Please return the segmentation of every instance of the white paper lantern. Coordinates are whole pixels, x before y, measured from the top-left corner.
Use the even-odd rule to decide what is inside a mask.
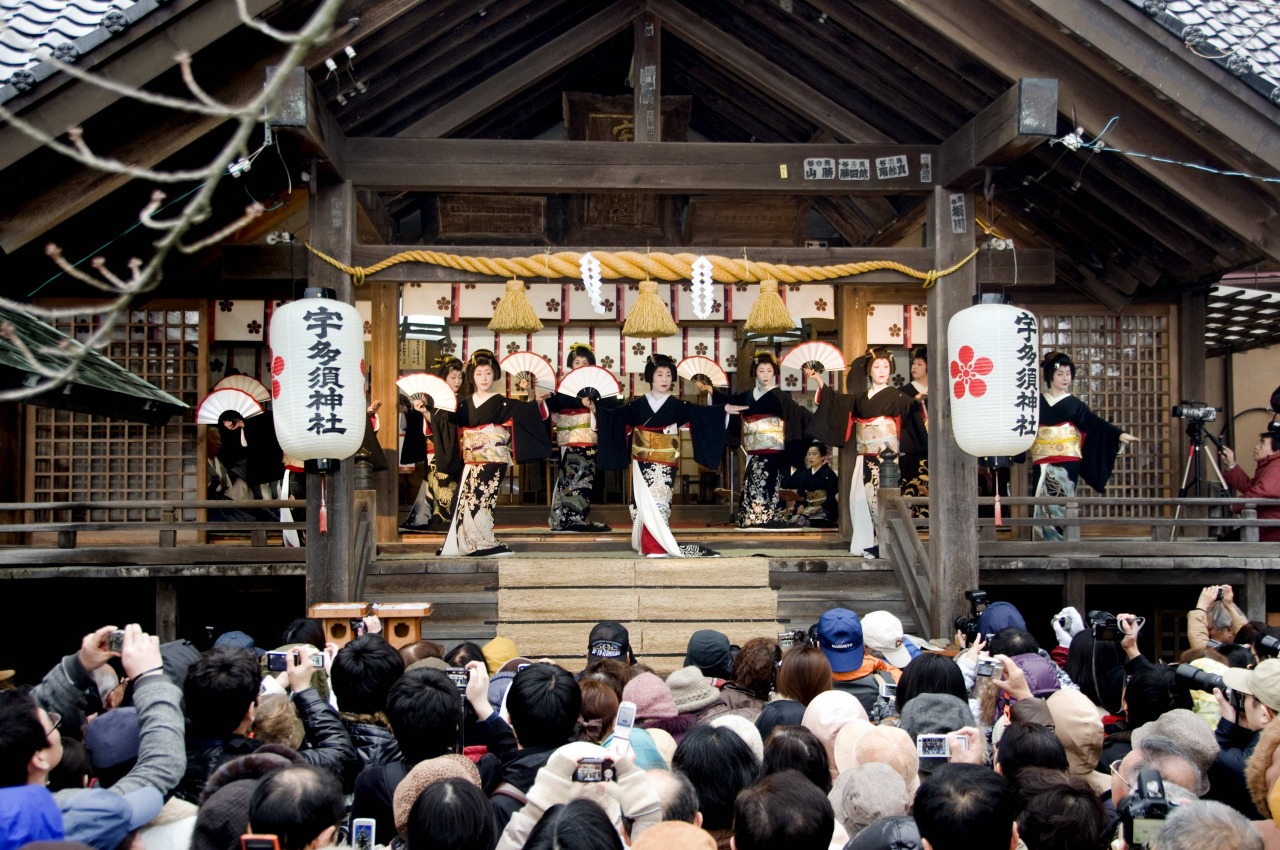
[[[1039,398],[1038,362],[1039,340],[1037,318],[1029,311],[1006,304],[986,303],[967,308],[953,316],[948,325],[948,364],[946,390],[950,395],[953,429],[956,442],[964,452],[978,457],[1015,455],[1030,449],[1038,426]]]
[[[367,418],[364,387],[363,322],[355,306],[335,300],[331,289],[307,288],[302,299],[283,306],[273,313],[270,328],[273,411],[277,438],[285,454],[305,462],[309,472],[333,471],[338,461],[352,457],[363,443]]]

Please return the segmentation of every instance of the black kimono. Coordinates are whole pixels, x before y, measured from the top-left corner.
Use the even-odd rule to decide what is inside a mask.
[[[595,479],[597,452],[597,435],[592,425],[592,415],[582,404],[581,400],[557,393],[547,399],[559,454],[558,472],[552,499],[549,526],[551,531],[604,532],[611,530],[606,524],[589,520]],[[597,405],[608,406],[602,399]]]
[[[463,467],[456,506],[441,555],[491,557],[511,554],[511,550],[499,543],[494,536],[493,512],[504,473],[511,462],[522,463],[544,460],[551,455],[551,444],[544,425],[545,407],[538,402],[518,402],[494,393],[477,406],[474,395],[459,401],[458,410],[446,417],[458,430],[458,441]],[[437,462],[449,463],[452,447],[443,438],[437,442]]]
[[[787,521],[792,525],[819,528],[834,528],[838,526],[837,495],[839,487],[838,476],[828,463],[823,463],[816,470],[807,468],[798,470],[783,480],[782,487],[797,492],[802,498],[791,511]]]
[[[737,526],[744,528],[784,528],[784,505],[778,494],[780,483],[794,465],[788,449],[803,438],[806,425],[811,415],[788,395],[776,387],[762,392],[754,388],[734,395],[715,390],[712,397],[715,403],[748,406],[747,410],[736,416],[737,427],[731,425],[730,430],[740,433],[740,445],[749,458],[743,474],[741,500],[737,516]]]
[[[704,467],[719,468],[727,438],[724,405],[700,406],[670,396],[658,397],[646,394],[619,408],[610,409],[596,408],[598,434],[598,462],[601,469],[624,469],[629,463],[632,471],[633,501],[631,508],[633,519],[632,545],[636,551],[649,557],[694,557],[716,555],[714,551],[697,544],[679,545],[669,528],[675,476],[680,456],[680,427],[688,425],[693,441],[695,460]]]
[[[400,458],[401,464],[425,462],[424,476],[416,499],[406,519],[400,526],[401,531],[420,532],[435,528],[447,528],[453,515],[462,467],[456,426],[451,422],[449,411],[439,410],[429,411],[427,418],[411,407],[406,413],[405,437]]]
[[[1039,426],[1035,440],[1028,454],[1032,462],[1032,485],[1035,496],[1050,496],[1068,499],[1075,496],[1077,481],[1082,477],[1097,493],[1103,493],[1112,473],[1121,445],[1120,437],[1123,430],[1093,413],[1084,402],[1069,393],[1050,401],[1042,392],[1039,410]],[[1053,526],[1033,526],[1033,539],[1063,540],[1062,528]],[[1065,517],[1065,505],[1036,505],[1033,516]]]
[[[904,394],[914,399],[920,399],[920,425],[923,430],[919,440],[913,440],[913,451],[904,451],[905,457],[900,460],[902,486],[901,491],[905,497],[928,497],[928,421],[927,400],[919,398],[928,392],[928,387],[922,387],[913,381],[908,383],[901,389]],[[912,508],[913,516],[928,517],[929,511],[927,505],[917,505]]]

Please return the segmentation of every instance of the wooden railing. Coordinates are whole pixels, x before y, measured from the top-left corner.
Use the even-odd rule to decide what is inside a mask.
[[[878,491],[878,536],[881,556],[890,562],[910,613],[915,619],[917,629],[922,632],[931,628],[931,587],[936,574],[933,569],[927,551],[920,538],[910,508],[897,488],[885,488]]]

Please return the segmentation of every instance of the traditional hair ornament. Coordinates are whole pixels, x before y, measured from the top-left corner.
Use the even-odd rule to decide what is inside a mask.
[[[496,308],[487,328],[496,332],[519,332],[530,333],[543,329],[543,324],[536,314],[527,297],[525,283],[518,278],[513,278],[507,282],[506,291]]]
[[[1045,355],[1041,362],[1042,373],[1045,383],[1051,385],[1056,369],[1064,366],[1070,368],[1073,380],[1076,367],[1069,355],[1060,351],[1051,351]]]
[[[692,272],[691,281],[691,300],[695,317],[701,320],[710,319],[714,302],[712,283],[713,267],[710,261],[704,256],[700,256],[691,265]]]
[[[579,263],[581,278],[595,313],[602,315],[606,314],[606,309],[601,299],[601,272],[602,268],[599,261],[588,252],[580,256]]]
[[[667,306],[657,294],[659,285],[654,281],[647,279],[639,282],[639,295],[629,312],[622,331],[624,336],[644,338],[673,336],[678,333],[679,329],[671,315]]]

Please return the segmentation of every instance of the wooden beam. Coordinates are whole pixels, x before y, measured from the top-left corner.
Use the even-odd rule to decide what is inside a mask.
[[[641,6],[634,0],[621,0],[521,59],[405,129],[401,135],[420,138],[440,138],[449,135],[553,72],[586,54],[632,23]]]
[[[979,587],[977,516],[977,460],[961,451],[953,435],[950,392],[930,393],[929,466],[930,521],[929,534],[933,622],[931,634],[950,635],[954,618],[963,611],[965,590]],[[951,191],[939,186],[928,200],[927,229],[929,243],[936,252],[935,265],[944,268],[964,257],[974,245],[973,193]],[[928,291],[929,372],[937,377],[947,375],[948,322],[956,313],[970,306],[977,289],[976,267],[969,263]]]
[[[761,246],[749,248],[754,261],[807,266],[819,266],[887,259],[923,271],[933,267],[933,249],[900,247],[820,248],[785,248]],[[222,247],[223,280],[294,280],[309,261],[305,246],[296,243],[284,245],[226,245]],[[1017,286],[1048,286],[1056,283],[1054,253],[1051,249],[1019,249],[1016,253],[1008,251],[982,252],[973,264],[981,284],[1012,285],[1016,262]],[[352,264],[367,267],[395,254],[410,251],[430,251],[478,257],[506,258],[531,256],[530,247],[497,246],[355,245],[351,250]],[[402,263],[377,273],[370,281],[419,282],[502,282],[506,277],[460,271],[440,265],[420,263]],[[890,269],[843,277],[823,282],[853,285],[895,283],[919,286],[919,281]],[[632,251],[659,250],[659,246],[595,246],[555,246],[552,251]],[[702,246],[681,246],[668,249],[676,253],[726,255],[725,248]]]
[[[732,192],[833,195],[925,195],[932,186],[919,180],[921,156],[937,157],[940,148],[928,145],[850,144],[825,145],[683,142],[643,145],[620,145],[612,142],[381,138],[360,137],[346,140],[346,173],[359,188],[401,191],[558,193],[589,190],[600,191],[658,192],[676,194]],[[841,159],[867,160],[868,179],[805,179],[805,159],[828,159],[837,167]],[[908,173],[894,177],[878,177],[876,160],[905,156]]]
[[[1057,129],[1058,87],[1055,79],[1022,79],[943,142],[938,165],[940,185],[956,188],[967,188],[983,180],[987,168],[1006,165],[1053,136]]]
[[[870,299],[865,287],[841,287],[837,293],[838,302],[839,342],[849,361],[860,357],[867,347],[867,336]],[[838,466],[840,494],[845,495],[851,493],[852,475],[855,465],[856,453],[850,450],[847,457],[842,457]],[[852,539],[852,522],[850,510],[839,510],[839,532],[842,540]],[[848,393],[855,393],[865,386],[865,376],[848,374],[845,379],[845,386],[835,388]],[[926,630],[930,625],[921,623],[917,626]],[[842,498],[840,504],[847,504]]]
[[[354,460],[340,462],[337,472],[327,475],[307,474],[307,548],[307,603],[348,601],[351,589],[349,571],[354,552],[354,531],[351,520],[354,502]],[[357,214],[353,186],[349,183],[338,179],[318,163],[313,163],[311,171],[311,196],[309,240],[316,248],[341,261],[350,262],[351,247],[355,240]],[[339,301],[354,304],[354,288],[350,277],[312,254],[308,261],[308,286],[333,288]],[[329,522],[326,533],[319,530],[322,492]]]
[[[649,7],[670,31],[704,53],[708,61],[723,66],[755,87],[844,141],[885,143],[894,141],[880,130],[852,113],[836,102],[763,55],[742,44],[682,5],[668,0],[649,0]]]
[[[311,49],[303,61],[303,66],[310,70],[321,67],[324,60],[340,53],[345,46],[360,42],[362,50],[367,50],[366,45],[371,38],[394,24],[402,17],[424,4],[427,0],[346,0],[338,17],[337,26],[331,36]]]
[[[1128,78],[1147,89],[1151,97],[1169,101],[1193,120],[1186,123],[1190,129],[1195,120],[1223,135],[1251,155],[1260,159],[1272,172],[1280,171],[1280,143],[1276,110],[1228,70],[1194,55],[1179,36],[1170,32],[1140,10],[1121,0],[1102,0],[1096,3],[1061,3],[1054,0],[1029,0],[1028,4],[1074,40],[1082,40],[1130,74]],[[1236,161],[1237,167],[1255,168],[1256,162]]]
[[[662,136],[660,103],[662,87],[661,38],[661,22],[650,12],[643,12],[635,19],[634,28],[631,82],[634,93],[633,121],[634,125],[634,142],[641,143],[661,142]]]
[[[1037,36],[1031,20],[1021,37],[993,43],[991,36],[992,5],[984,0],[951,0],[943,5],[928,0],[892,0],[927,27],[932,28],[1009,79],[1028,77],[1057,77],[1060,103],[1074,105],[1076,121],[1090,132],[1099,132],[1115,114],[1122,116],[1106,137],[1110,146],[1190,163],[1221,160],[1211,141],[1192,140],[1189,135],[1206,136],[1203,130],[1173,119],[1153,105],[1149,96],[1138,97],[1135,82],[1107,69],[1093,54]],[[1273,196],[1254,186],[1197,170],[1165,165],[1146,158],[1129,158],[1134,167],[1273,259],[1280,261],[1280,208]],[[1001,8],[1018,19],[1018,10],[1002,4]],[[1064,39],[1069,38],[1047,23],[1045,28]]]
[[[303,66],[282,71],[289,77],[282,92],[277,116],[269,122],[269,126],[293,134],[301,140],[303,154],[326,160],[339,176],[345,174],[345,152],[347,138]],[[279,70],[269,67],[268,77]]]

